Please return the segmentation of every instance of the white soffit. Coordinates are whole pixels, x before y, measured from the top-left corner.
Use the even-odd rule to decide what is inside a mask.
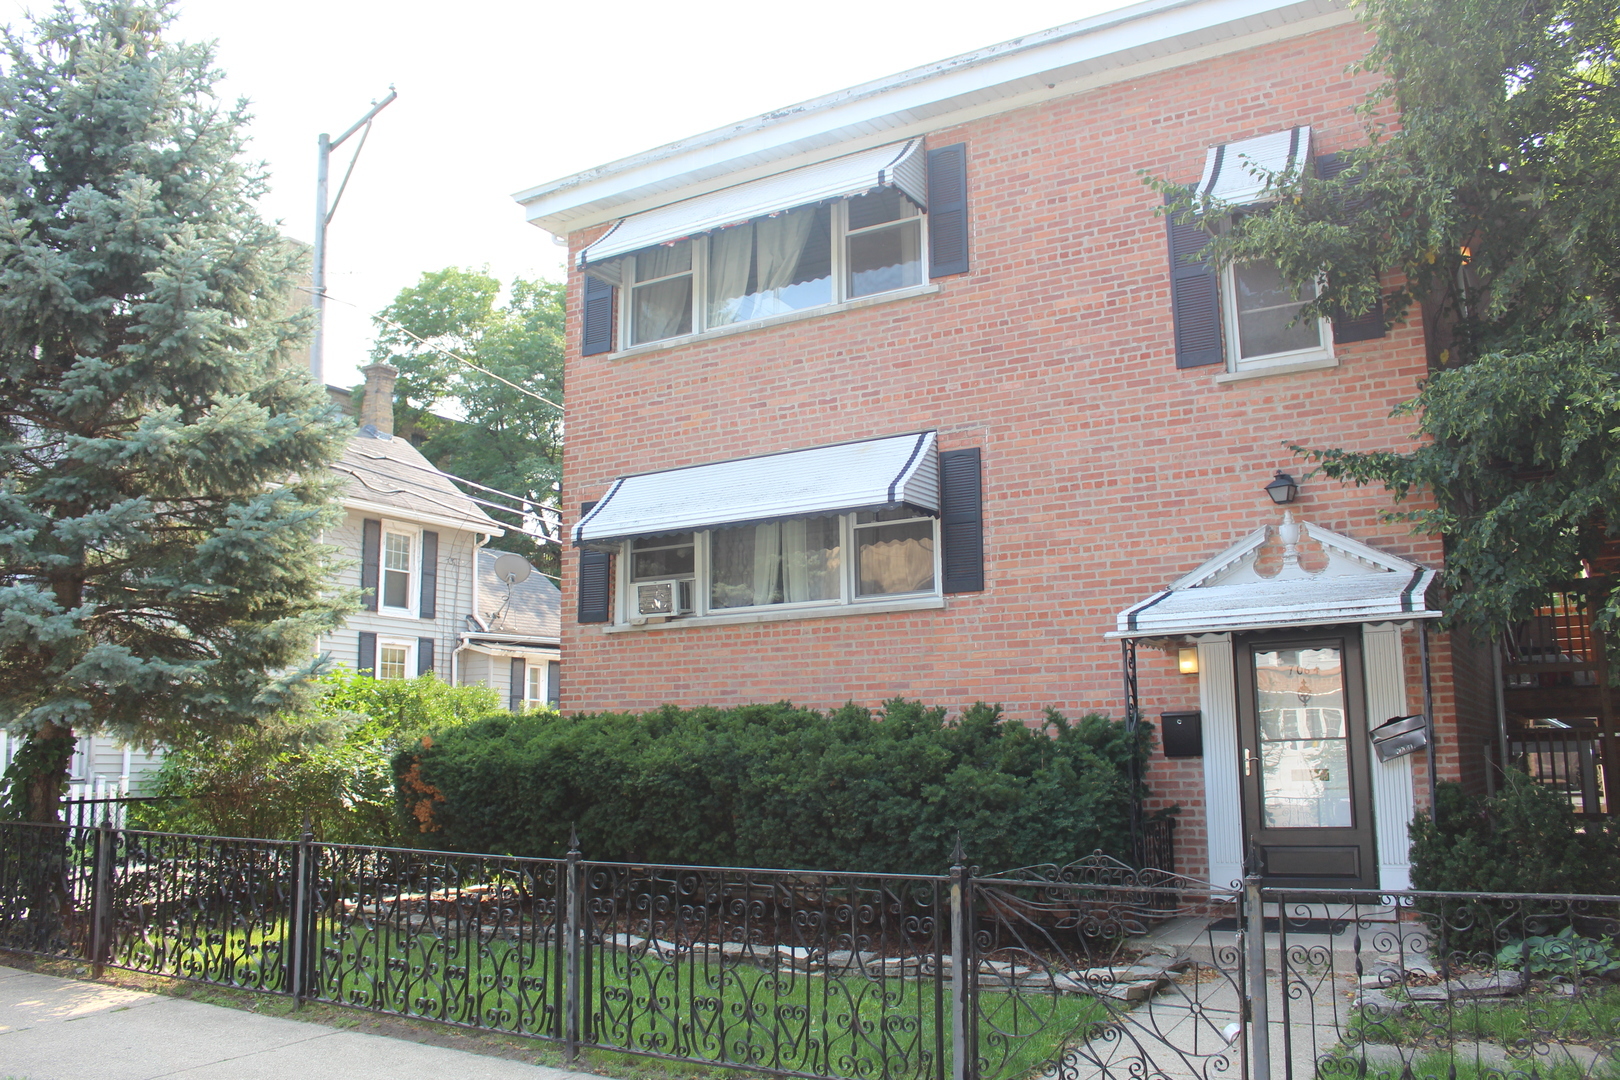
[[[625,218],[579,254],[580,266],[603,261],[641,249],[671,242],[793,208],[862,194],[883,186],[895,186],[920,207],[926,208],[926,166],[920,140],[911,140],[850,155],[706,194]]]
[[[1443,612],[1430,608],[1427,595],[1437,572],[1321,528],[1293,522],[1288,514],[1280,526],[1262,528],[1158,593],[1119,612],[1110,639],[1166,637],[1210,633],[1439,618]],[[1275,536],[1283,545],[1282,568],[1272,576],[1262,576],[1256,566],[1267,541]],[[1298,564],[1298,545],[1302,535],[1317,546],[1326,566],[1310,573]]]
[[[1184,65],[1354,22],[1348,0],[1148,0],[1134,5],[872,81],[610,162],[515,193],[528,221],[558,236],[674,201],[870,147]]]
[[[1247,206],[1275,196],[1273,178],[1281,178],[1291,183],[1297,180],[1310,156],[1311,127],[1301,126],[1208,149],[1197,194],[1234,206]]]
[[[939,508],[939,472],[935,433],[922,432],[617,478],[605,496],[576,524],[572,537],[576,545],[616,541],[632,537],[904,505],[937,515]]]

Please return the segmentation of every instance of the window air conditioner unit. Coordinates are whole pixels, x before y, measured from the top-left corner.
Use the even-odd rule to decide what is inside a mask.
[[[681,580],[661,580],[635,583],[636,616],[641,619],[676,615],[681,614],[680,595]]]

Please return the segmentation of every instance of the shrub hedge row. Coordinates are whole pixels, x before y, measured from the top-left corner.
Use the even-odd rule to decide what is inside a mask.
[[[565,853],[571,825],[577,826],[582,852],[598,860],[925,873],[942,872],[960,830],[971,861],[989,871],[1042,862],[1066,862],[1097,850],[1128,858],[1129,760],[1144,757],[1151,737],[1146,725],[1134,738],[1122,726],[1092,714],[1074,722],[1049,709],[1041,731],[1001,716],[1000,707],[977,704],[949,722],[944,709],[896,699],[876,714],[852,704],[826,714],[784,703],[730,708],[666,708],[642,714],[517,715],[487,719],[433,735],[394,759],[402,810],[426,847],[555,858]]]

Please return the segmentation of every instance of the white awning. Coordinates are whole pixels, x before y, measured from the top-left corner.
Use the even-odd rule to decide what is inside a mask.
[[[1263,526],[1154,595],[1117,613],[1116,630],[1105,635],[1112,639],[1168,637],[1211,633],[1439,618],[1443,613],[1429,607],[1428,594],[1437,572],[1326,529],[1293,520],[1287,512],[1280,526]],[[1260,574],[1261,554],[1274,543],[1281,546],[1281,568],[1270,574]],[[1321,566],[1309,571],[1301,564],[1302,540],[1312,562]]]
[[[624,218],[579,254],[580,268],[654,245],[667,243],[800,206],[863,194],[878,187],[896,187],[920,207],[926,208],[926,160],[920,139],[900,144],[891,144],[731,187]]]
[[[574,526],[575,545],[601,543],[634,537],[809,516],[905,506],[936,515],[939,510],[939,472],[935,433],[930,431],[622,477],[616,480],[601,500]]]
[[[1208,149],[1197,192],[1233,206],[1246,206],[1276,196],[1273,177],[1287,174],[1297,179],[1310,155],[1311,127],[1302,126]]]
[[[1116,631],[1109,638],[1140,638],[1368,622],[1382,622],[1439,617],[1442,613],[1428,608],[1426,594],[1437,572],[1420,568],[1409,574],[1383,573],[1319,579],[1290,579],[1164,591],[1118,614]]]

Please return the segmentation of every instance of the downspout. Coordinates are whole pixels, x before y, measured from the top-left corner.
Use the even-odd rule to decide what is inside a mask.
[[[1503,662],[1504,639],[1499,635],[1492,638],[1494,684],[1499,758],[1498,763],[1502,781],[1505,786],[1506,772],[1509,766],[1509,745],[1506,718]],[[1494,791],[1495,787],[1494,781],[1489,787],[1489,791]]]
[[[479,577],[478,569],[480,550],[490,539],[489,534],[479,534],[475,535],[471,556],[471,617],[477,621],[480,606]],[[465,619],[464,615],[463,626],[455,630],[457,643],[451,654],[451,686],[459,685],[459,656],[467,648]]]
[[[1437,756],[1438,748],[1434,722],[1429,642],[1426,620],[1418,620],[1425,722],[1428,741],[1428,779],[1431,816],[1437,812]]]

